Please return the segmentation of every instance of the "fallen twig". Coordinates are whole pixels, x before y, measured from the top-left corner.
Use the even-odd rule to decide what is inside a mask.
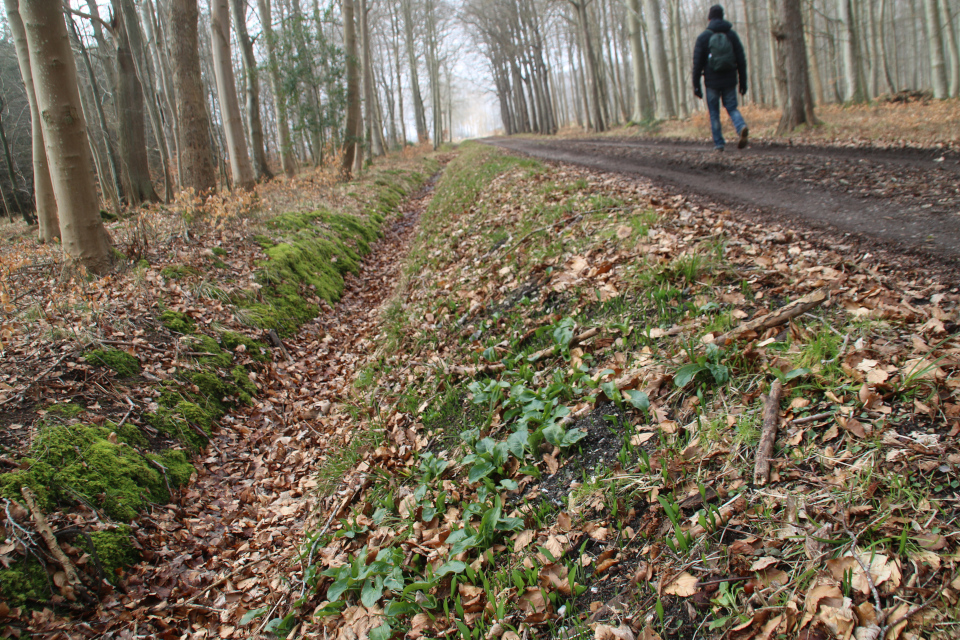
[[[547,356],[553,355],[559,348],[558,344],[553,346],[543,349],[532,354],[526,358],[528,362],[535,362]],[[574,336],[569,345],[571,347],[597,335],[600,333],[600,329],[595,327],[585,331],[578,335]]]
[[[763,426],[760,442],[756,454],[754,474],[754,483],[759,486],[763,486],[769,481],[770,471],[770,459],[773,453],[779,422],[779,408],[782,392],[782,382],[778,379],[772,383],[770,393],[766,397],[764,405]]]
[[[817,421],[823,419],[832,417],[836,412],[829,411],[793,419],[789,421],[789,424],[794,425],[804,424]]]
[[[116,426],[116,430],[123,426],[126,421],[134,409],[136,408],[134,404],[127,395],[124,398],[128,404],[130,408],[129,409]]]
[[[51,371],[57,367],[64,360],[69,356],[73,354],[73,349],[64,354],[31,381],[17,394],[0,402],[0,407],[15,400],[21,400],[32,386],[42,379]]]
[[[280,350],[284,357],[287,362],[292,362],[293,360],[285,346],[279,336],[275,330],[272,329],[268,331],[268,337],[273,344]]]
[[[749,331],[760,331],[781,325],[802,314],[820,305],[830,297],[827,289],[821,288],[796,300],[782,307],[775,311],[744,323],[726,333],[715,337],[713,342],[721,346],[733,341],[743,333]]]
[[[86,596],[86,590],[72,562],[57,543],[56,537],[49,525],[44,515],[36,503],[36,495],[28,486],[21,487],[21,492],[31,513],[38,532],[45,542],[52,555],[60,565],[64,572],[68,586],[82,595]]]

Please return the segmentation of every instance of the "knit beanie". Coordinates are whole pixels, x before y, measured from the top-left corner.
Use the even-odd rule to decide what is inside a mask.
[[[708,16],[708,20],[713,20],[718,19],[722,20],[724,17],[724,11],[722,6],[718,4],[719,5],[713,5],[709,10]]]

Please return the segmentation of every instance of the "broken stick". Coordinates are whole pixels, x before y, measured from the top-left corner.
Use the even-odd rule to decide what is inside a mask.
[[[724,334],[717,336],[713,340],[718,346],[722,346],[737,339],[743,333],[749,331],[760,331],[781,325],[802,314],[820,305],[830,297],[827,289],[821,288],[786,305],[775,311],[744,323]]]
[[[770,393],[765,398],[763,418],[763,429],[755,460],[754,483],[759,486],[763,486],[769,481],[770,469],[770,460],[772,456],[779,423],[779,408],[782,392],[782,382],[778,379],[772,383]]]
[[[36,527],[51,553],[62,568],[66,577],[68,587],[81,594],[85,594],[85,589],[73,564],[59,545],[54,534],[42,512],[36,502],[36,495],[29,487],[23,486],[21,491],[33,518]],[[72,599],[68,595],[64,594],[68,599]]]
[[[585,331],[578,335],[574,336],[569,345],[571,348],[582,342],[599,334],[601,329],[594,327]],[[556,345],[552,346],[536,352],[527,357],[527,362],[535,362],[547,356],[555,354],[560,348]]]

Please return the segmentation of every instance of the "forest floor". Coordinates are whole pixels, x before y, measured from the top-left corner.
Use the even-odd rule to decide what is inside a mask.
[[[487,145],[469,144],[453,157],[390,159],[359,182],[336,186],[321,173],[261,186],[255,197],[178,204],[110,224],[131,263],[114,276],[91,282],[61,279],[56,252],[29,243],[24,228],[3,241],[4,358],[0,367],[1,445],[0,628],[5,636],[214,638],[299,637],[353,640],[400,638],[656,640],[662,638],[953,638],[959,613],[960,357],[958,284],[947,249],[905,254],[887,240],[842,236],[782,217],[756,218],[693,191],[640,176],[514,157]],[[897,195],[916,207],[951,199],[943,180],[943,196]],[[39,510],[45,511],[57,543],[41,541]],[[43,509],[24,506],[20,486],[34,487]],[[770,454],[757,453],[769,427],[776,427]],[[80,574],[72,584],[55,547]],[[769,462],[769,479],[755,477],[756,461]],[[784,200],[805,197],[786,181]],[[784,313],[805,300],[804,313]]]

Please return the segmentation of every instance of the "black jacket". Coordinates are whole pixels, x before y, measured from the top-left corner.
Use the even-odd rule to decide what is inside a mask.
[[[736,32],[732,30],[732,24],[725,20],[712,20],[705,31],[697,38],[694,50],[693,61],[693,84],[695,91],[700,91],[702,74],[706,88],[717,90],[729,89],[737,86],[739,77],[739,85],[741,93],[745,93],[747,88],[747,67],[745,54],[743,46]],[[737,69],[720,72],[714,72],[708,67],[709,40],[715,32],[725,32],[730,40],[737,63]]]

